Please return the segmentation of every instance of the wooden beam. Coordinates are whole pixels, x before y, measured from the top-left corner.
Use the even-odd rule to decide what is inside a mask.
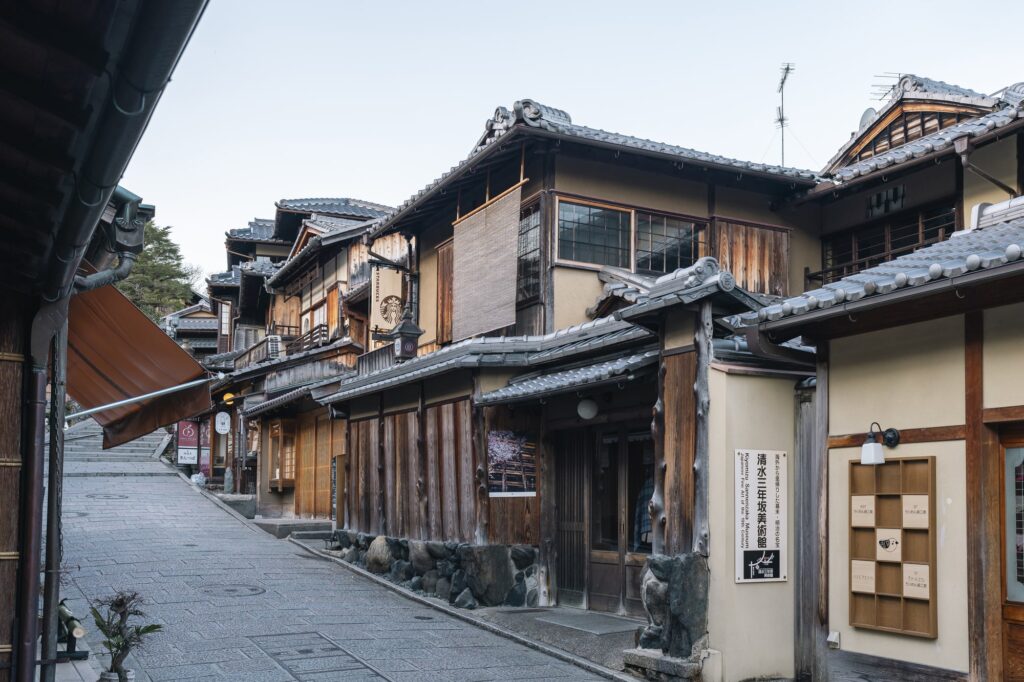
[[[900,431],[900,444],[924,443],[963,440],[968,437],[966,425],[957,425],[904,429]],[[828,449],[855,447],[859,447],[865,442],[866,432],[828,436]]]
[[[706,557],[710,554],[709,510],[708,508],[710,415],[709,374],[712,355],[713,322],[711,300],[707,299],[700,305],[700,315],[695,335],[696,355],[696,374],[693,390],[695,402],[695,435],[696,439],[693,468],[694,473],[693,538],[692,550]]]
[[[829,679],[833,682],[863,682],[867,680],[899,680],[903,682],[965,682],[970,678],[964,673],[929,666],[845,651],[830,651],[828,657]]]
[[[829,343],[819,345],[816,378],[815,416],[813,460],[809,470],[813,494],[812,504],[816,507],[816,528],[817,542],[813,542],[808,557],[808,569],[802,579],[812,595],[816,594],[817,608],[817,621],[812,623],[814,667],[812,679],[829,679],[829,669],[827,660],[828,606],[829,577],[828,570],[828,462],[827,439],[829,419]]]
[[[795,395],[796,421],[796,437],[794,457],[794,555],[795,561],[793,581],[796,585],[808,586],[817,576],[817,564],[815,550],[817,539],[817,495],[814,472],[814,464],[817,454],[815,435],[815,388],[799,388]],[[815,667],[815,640],[818,635],[816,624],[816,594],[813,590],[797,589],[794,593],[794,674],[796,680],[813,680]]]
[[[1011,406],[994,408],[985,408],[982,412],[982,421],[987,424],[1024,421],[1024,405]]]

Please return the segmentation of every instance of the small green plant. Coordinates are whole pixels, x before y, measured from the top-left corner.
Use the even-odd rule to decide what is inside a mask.
[[[117,674],[119,682],[127,682],[129,678],[123,662],[134,649],[142,647],[149,636],[162,630],[162,625],[156,624],[140,625],[128,624],[131,617],[144,617],[145,613],[140,608],[144,602],[142,597],[138,592],[120,591],[113,595],[95,602],[90,609],[97,628],[105,638],[103,642],[111,657],[109,671]]]

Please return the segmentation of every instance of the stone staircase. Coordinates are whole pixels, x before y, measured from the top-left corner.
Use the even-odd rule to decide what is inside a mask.
[[[158,457],[156,453],[166,434],[164,430],[160,429],[128,443],[106,450],[102,448],[103,436],[101,427],[91,419],[87,419],[73,426],[65,432],[65,446],[64,453],[66,462],[120,462],[124,463],[157,461]]]

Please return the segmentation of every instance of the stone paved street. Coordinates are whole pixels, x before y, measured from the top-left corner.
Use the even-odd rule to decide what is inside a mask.
[[[64,488],[65,561],[74,584],[66,589],[73,610],[86,621],[86,598],[95,599],[122,588],[140,591],[146,598],[149,618],[165,628],[136,660],[140,680],[243,680],[250,682],[301,680],[419,680],[598,679],[590,673],[414,602],[330,562],[313,557],[294,544],[276,539],[237,520],[176,476],[101,476],[67,477]],[[89,643],[95,652],[101,649],[95,628],[89,628]]]

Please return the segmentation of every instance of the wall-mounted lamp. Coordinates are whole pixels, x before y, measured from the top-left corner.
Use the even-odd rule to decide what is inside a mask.
[[[236,396],[232,393],[229,392],[222,395],[222,402],[224,405],[231,406],[234,404],[234,400]]]
[[[890,448],[896,447],[901,439],[898,429],[892,428],[883,430],[877,422],[873,422],[870,427],[861,450],[861,465],[878,465],[886,463],[882,444]],[[878,442],[879,433],[882,437],[882,443]]]
[[[599,409],[597,402],[588,398],[580,400],[577,406],[577,413],[580,418],[586,420],[590,420],[597,416]]]

